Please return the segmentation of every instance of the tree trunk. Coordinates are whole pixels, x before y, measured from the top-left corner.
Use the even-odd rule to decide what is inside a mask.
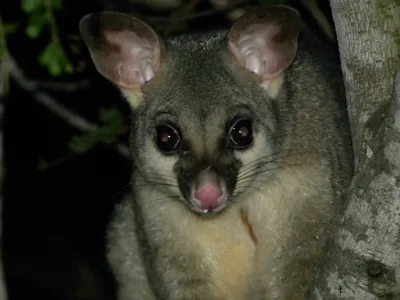
[[[341,219],[326,261],[320,271],[315,283],[310,289],[305,299],[350,299],[354,300],[391,299],[400,299],[400,64],[400,2],[395,0],[373,0],[369,1],[339,0],[330,0],[337,34],[348,103],[348,107],[355,153],[355,174],[348,195],[348,204]]]

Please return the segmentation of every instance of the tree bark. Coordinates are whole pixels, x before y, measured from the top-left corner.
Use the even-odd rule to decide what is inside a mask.
[[[348,108],[355,153],[355,173],[352,184],[349,190],[347,206],[341,218],[326,261],[320,270],[315,283],[310,289],[305,299],[350,299],[354,300],[391,299],[400,299],[400,64],[400,1],[392,0],[372,0],[368,1],[340,0],[330,0],[331,6],[337,34],[348,103]]]

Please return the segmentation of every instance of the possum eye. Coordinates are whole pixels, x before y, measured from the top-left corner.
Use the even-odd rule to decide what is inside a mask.
[[[157,146],[161,151],[166,153],[174,151],[179,147],[180,141],[180,135],[178,129],[173,126],[169,124],[161,124],[163,125],[158,125],[156,128],[156,136],[155,141]]]
[[[228,133],[231,146],[238,149],[242,149],[246,148],[252,143],[253,139],[253,130],[252,121],[248,119],[237,119],[231,126]]]

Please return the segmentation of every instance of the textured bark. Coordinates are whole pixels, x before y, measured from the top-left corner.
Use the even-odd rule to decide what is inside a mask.
[[[315,284],[310,289],[305,299],[350,299],[354,300],[391,299],[400,299],[400,64],[400,1],[388,0],[355,1],[351,0],[331,0],[331,4],[340,50],[356,159],[355,173],[348,197],[348,205],[341,219],[325,264],[322,266]]]
[[[372,147],[385,112],[390,98],[393,85],[393,80],[400,53],[400,2],[395,0],[365,0],[361,1],[347,0],[331,0],[331,4],[339,45],[348,101],[349,114],[355,150],[357,154],[356,163],[356,169],[363,168],[362,163],[366,163],[366,156],[370,156]]]

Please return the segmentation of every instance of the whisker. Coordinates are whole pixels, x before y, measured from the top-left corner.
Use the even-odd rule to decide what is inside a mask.
[[[270,163],[275,163],[279,160],[290,156],[294,157],[296,156],[291,153],[287,153],[285,154],[280,155],[282,156],[274,157],[273,159],[265,161],[266,162],[261,162],[261,160],[268,158],[270,155],[257,159],[251,162],[246,164],[244,168],[243,169],[243,165],[239,170],[239,174],[243,175],[248,174],[248,173],[253,171],[254,169],[247,170],[252,167],[254,168],[258,168],[266,165]],[[306,153],[296,153],[298,154],[301,156],[302,156]],[[256,167],[252,166],[256,163],[260,164]]]
[[[283,165],[279,165],[273,168],[269,168],[265,170],[261,171],[246,175],[247,176],[238,177],[238,182],[244,180],[242,179],[250,178],[256,175],[282,168],[285,169],[292,167],[305,165],[303,164],[305,163],[291,163],[293,164]],[[316,163],[307,163],[307,165],[320,165],[322,164]]]
[[[256,191],[260,188],[258,187],[252,186],[248,186],[246,187],[237,187],[239,188],[235,189],[235,192],[230,196],[233,197],[237,197],[243,194],[244,193],[248,193],[248,189],[254,190]]]
[[[148,176],[150,177],[144,177],[143,176],[142,181],[146,181],[153,182],[151,181],[159,182],[163,182],[172,184],[176,184],[176,180],[175,180],[171,178],[165,178],[153,176]],[[141,180],[139,179],[138,179],[134,181],[136,182]]]
[[[284,166],[278,166],[274,168],[269,168],[265,170],[257,172],[251,175],[246,176],[237,181],[237,185],[236,186],[235,191],[232,195],[232,198],[236,198],[247,194],[250,196],[249,189],[254,190],[256,190],[260,188],[260,186],[252,186],[251,183],[261,183],[261,184],[267,180],[264,178],[252,178],[258,174],[266,173],[266,172],[275,170],[281,168],[285,169],[286,168],[295,167],[293,166],[303,165],[303,163],[294,163]],[[311,164],[320,165],[322,164],[316,162]],[[297,177],[296,178],[300,180],[301,179],[296,176],[293,171],[293,175]],[[310,163],[307,163],[307,165],[310,165]],[[279,181],[277,183],[281,184]]]
[[[164,183],[166,182],[147,181],[139,182],[141,181],[135,181],[135,187],[140,187],[154,185],[163,186],[167,186],[174,187],[178,188],[178,185],[174,184]]]
[[[261,157],[243,165],[242,167],[247,167],[245,166],[253,164],[260,160],[267,159],[265,158],[273,157],[277,156],[279,158],[288,157],[286,156],[297,154],[301,156],[305,154],[312,154],[317,152],[311,151],[300,152],[299,150],[288,150],[286,151],[278,151]]]
[[[240,191],[240,189],[247,190],[245,189],[252,188],[257,189],[260,187],[254,187],[248,184],[250,183],[259,182],[263,183],[267,180],[264,179],[256,178],[253,177],[261,174],[273,171],[283,167],[278,165],[279,166],[273,167],[275,168],[270,168],[250,174],[246,176],[239,178],[238,177],[236,189],[234,190]]]
[[[160,174],[154,175],[146,175],[142,173],[140,173],[144,176],[142,177],[149,178],[155,178],[168,180],[172,180],[176,177],[173,176]]]
[[[132,184],[132,181],[129,181],[128,183],[119,189],[115,192],[110,195],[111,199],[112,198],[125,194],[129,192]]]
[[[257,162],[259,163],[255,166],[251,166],[253,167],[251,169],[247,168],[244,170],[241,169],[239,170],[238,179],[243,177],[244,176],[248,175],[248,174],[253,172],[253,171],[266,166],[269,164],[278,164],[278,162],[276,162],[280,159],[278,156],[278,158],[271,160],[270,160],[263,162]]]
[[[166,182],[174,183],[175,185],[176,181],[175,178],[174,178],[169,175],[157,174],[159,175],[153,175],[149,176],[144,173],[141,169],[137,168],[135,168],[135,172],[136,170],[140,176],[145,180],[158,180]]]
[[[241,169],[245,170],[246,168],[250,167],[255,164],[259,163],[260,161],[270,159],[267,161],[272,161],[280,159],[288,156],[292,154],[292,153],[288,151],[287,153],[282,154],[281,152],[277,152],[266,155],[254,160],[241,166]]]
[[[279,142],[278,138],[279,139],[287,136],[287,134],[280,134],[278,135],[273,135],[268,137],[268,140],[276,140],[274,141]],[[281,143],[283,142],[281,141],[280,141]]]
[[[180,200],[181,198],[181,196],[179,195],[165,195],[163,196],[158,198],[152,199],[152,201],[159,202],[167,201],[170,200]]]
[[[251,169],[246,170],[246,172],[239,172],[238,175],[237,180],[239,180],[248,176],[250,176],[254,175],[254,171],[268,166],[270,164],[277,164],[277,163],[273,161],[269,161],[262,164],[256,166]]]
[[[281,153],[281,152],[278,151],[278,152],[271,153],[267,155],[260,157],[249,162],[242,165],[241,168],[246,168],[244,167],[250,166],[260,161],[261,160],[267,159],[275,156]]]

